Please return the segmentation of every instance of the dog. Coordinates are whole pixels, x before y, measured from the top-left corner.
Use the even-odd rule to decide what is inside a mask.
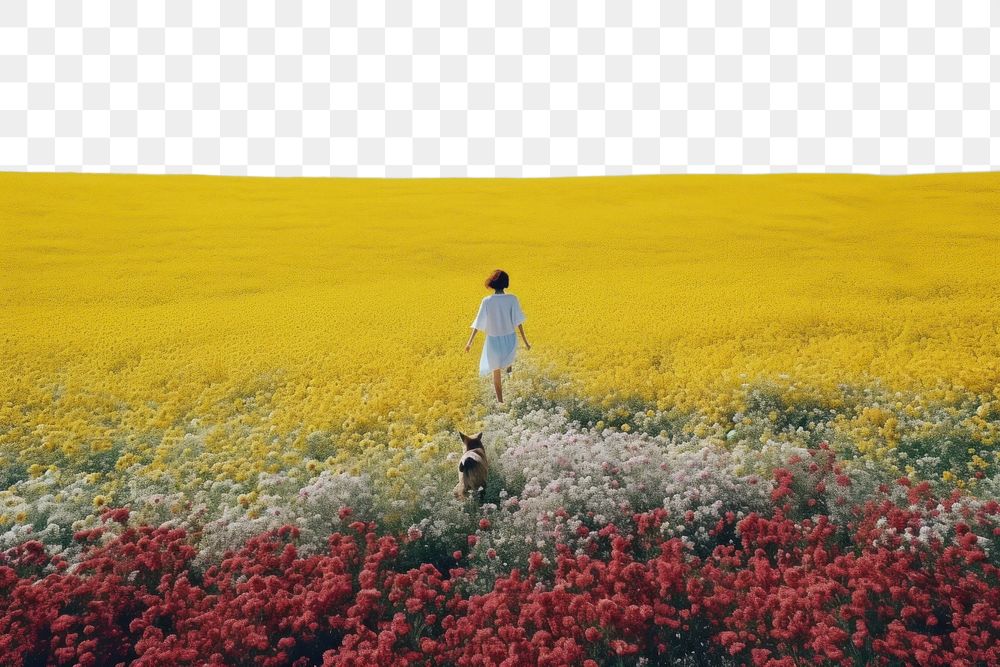
[[[469,492],[478,490],[478,495],[480,503],[484,500],[488,466],[486,452],[482,443],[482,432],[471,437],[459,432],[461,438],[465,446],[465,451],[459,461],[459,481],[454,490],[455,499],[461,500],[465,498]]]

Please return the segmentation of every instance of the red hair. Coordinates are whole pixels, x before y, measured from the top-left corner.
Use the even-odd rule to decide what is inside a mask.
[[[509,276],[504,270],[497,269],[489,275],[485,283],[485,287],[492,289],[506,289],[509,285]]]

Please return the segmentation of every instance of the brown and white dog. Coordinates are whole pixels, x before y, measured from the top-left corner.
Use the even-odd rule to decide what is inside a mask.
[[[469,492],[479,490],[479,499],[481,503],[484,499],[488,465],[485,449],[481,440],[483,432],[471,437],[459,432],[461,438],[465,445],[465,450],[459,462],[459,481],[454,490],[455,497],[460,500],[464,499]]]

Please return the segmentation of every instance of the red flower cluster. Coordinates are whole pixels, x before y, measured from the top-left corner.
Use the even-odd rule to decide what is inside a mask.
[[[988,504],[957,527],[957,540],[906,541],[900,536],[943,506],[950,511],[958,497],[937,501],[925,489],[911,488],[910,507],[871,500],[848,530],[825,517],[789,519],[789,493],[778,493],[772,516],[724,517],[715,531],[738,535],[699,559],[681,539],[662,539],[659,527],[667,518],[665,510],[635,515],[628,529],[609,524],[592,531],[602,546],[587,556],[560,545],[553,563],[533,553],[524,572],[516,568],[498,579],[486,593],[472,594],[477,573],[459,567],[444,573],[430,564],[405,569],[415,540],[376,535],[374,524],[354,522],[347,534],[333,534],[324,553],[304,555],[296,547],[297,531],[290,526],[258,536],[200,575],[190,566],[196,554],[183,530],[124,526],[105,546],[97,543],[103,529],[79,533],[77,539],[88,546],[81,562],[70,566],[34,541],[0,555],[0,664],[113,664],[398,665],[423,663],[469,665],[594,665],[645,657],[657,664],[688,656],[757,665],[918,663],[960,665],[1000,664],[1000,571],[976,534],[995,530],[1000,505]],[[127,523],[127,511],[108,512],[107,520]],[[778,472],[778,489],[793,487],[785,470]]]
[[[836,548],[835,527],[824,517],[794,523],[777,513],[772,519],[751,515],[738,524],[743,549],[718,547],[699,569],[705,582],[705,596],[690,601],[711,608],[716,621],[726,628],[715,637],[729,653],[760,665],[796,664],[802,661],[845,665],[906,663],[967,665],[1000,664],[1000,570],[987,562],[975,539],[956,545],[923,549],[867,547],[857,540],[847,549]]]

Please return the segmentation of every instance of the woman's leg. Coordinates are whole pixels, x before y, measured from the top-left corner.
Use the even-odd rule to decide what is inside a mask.
[[[501,370],[496,368],[493,372],[493,382],[498,402],[503,403],[502,395],[501,382]]]

